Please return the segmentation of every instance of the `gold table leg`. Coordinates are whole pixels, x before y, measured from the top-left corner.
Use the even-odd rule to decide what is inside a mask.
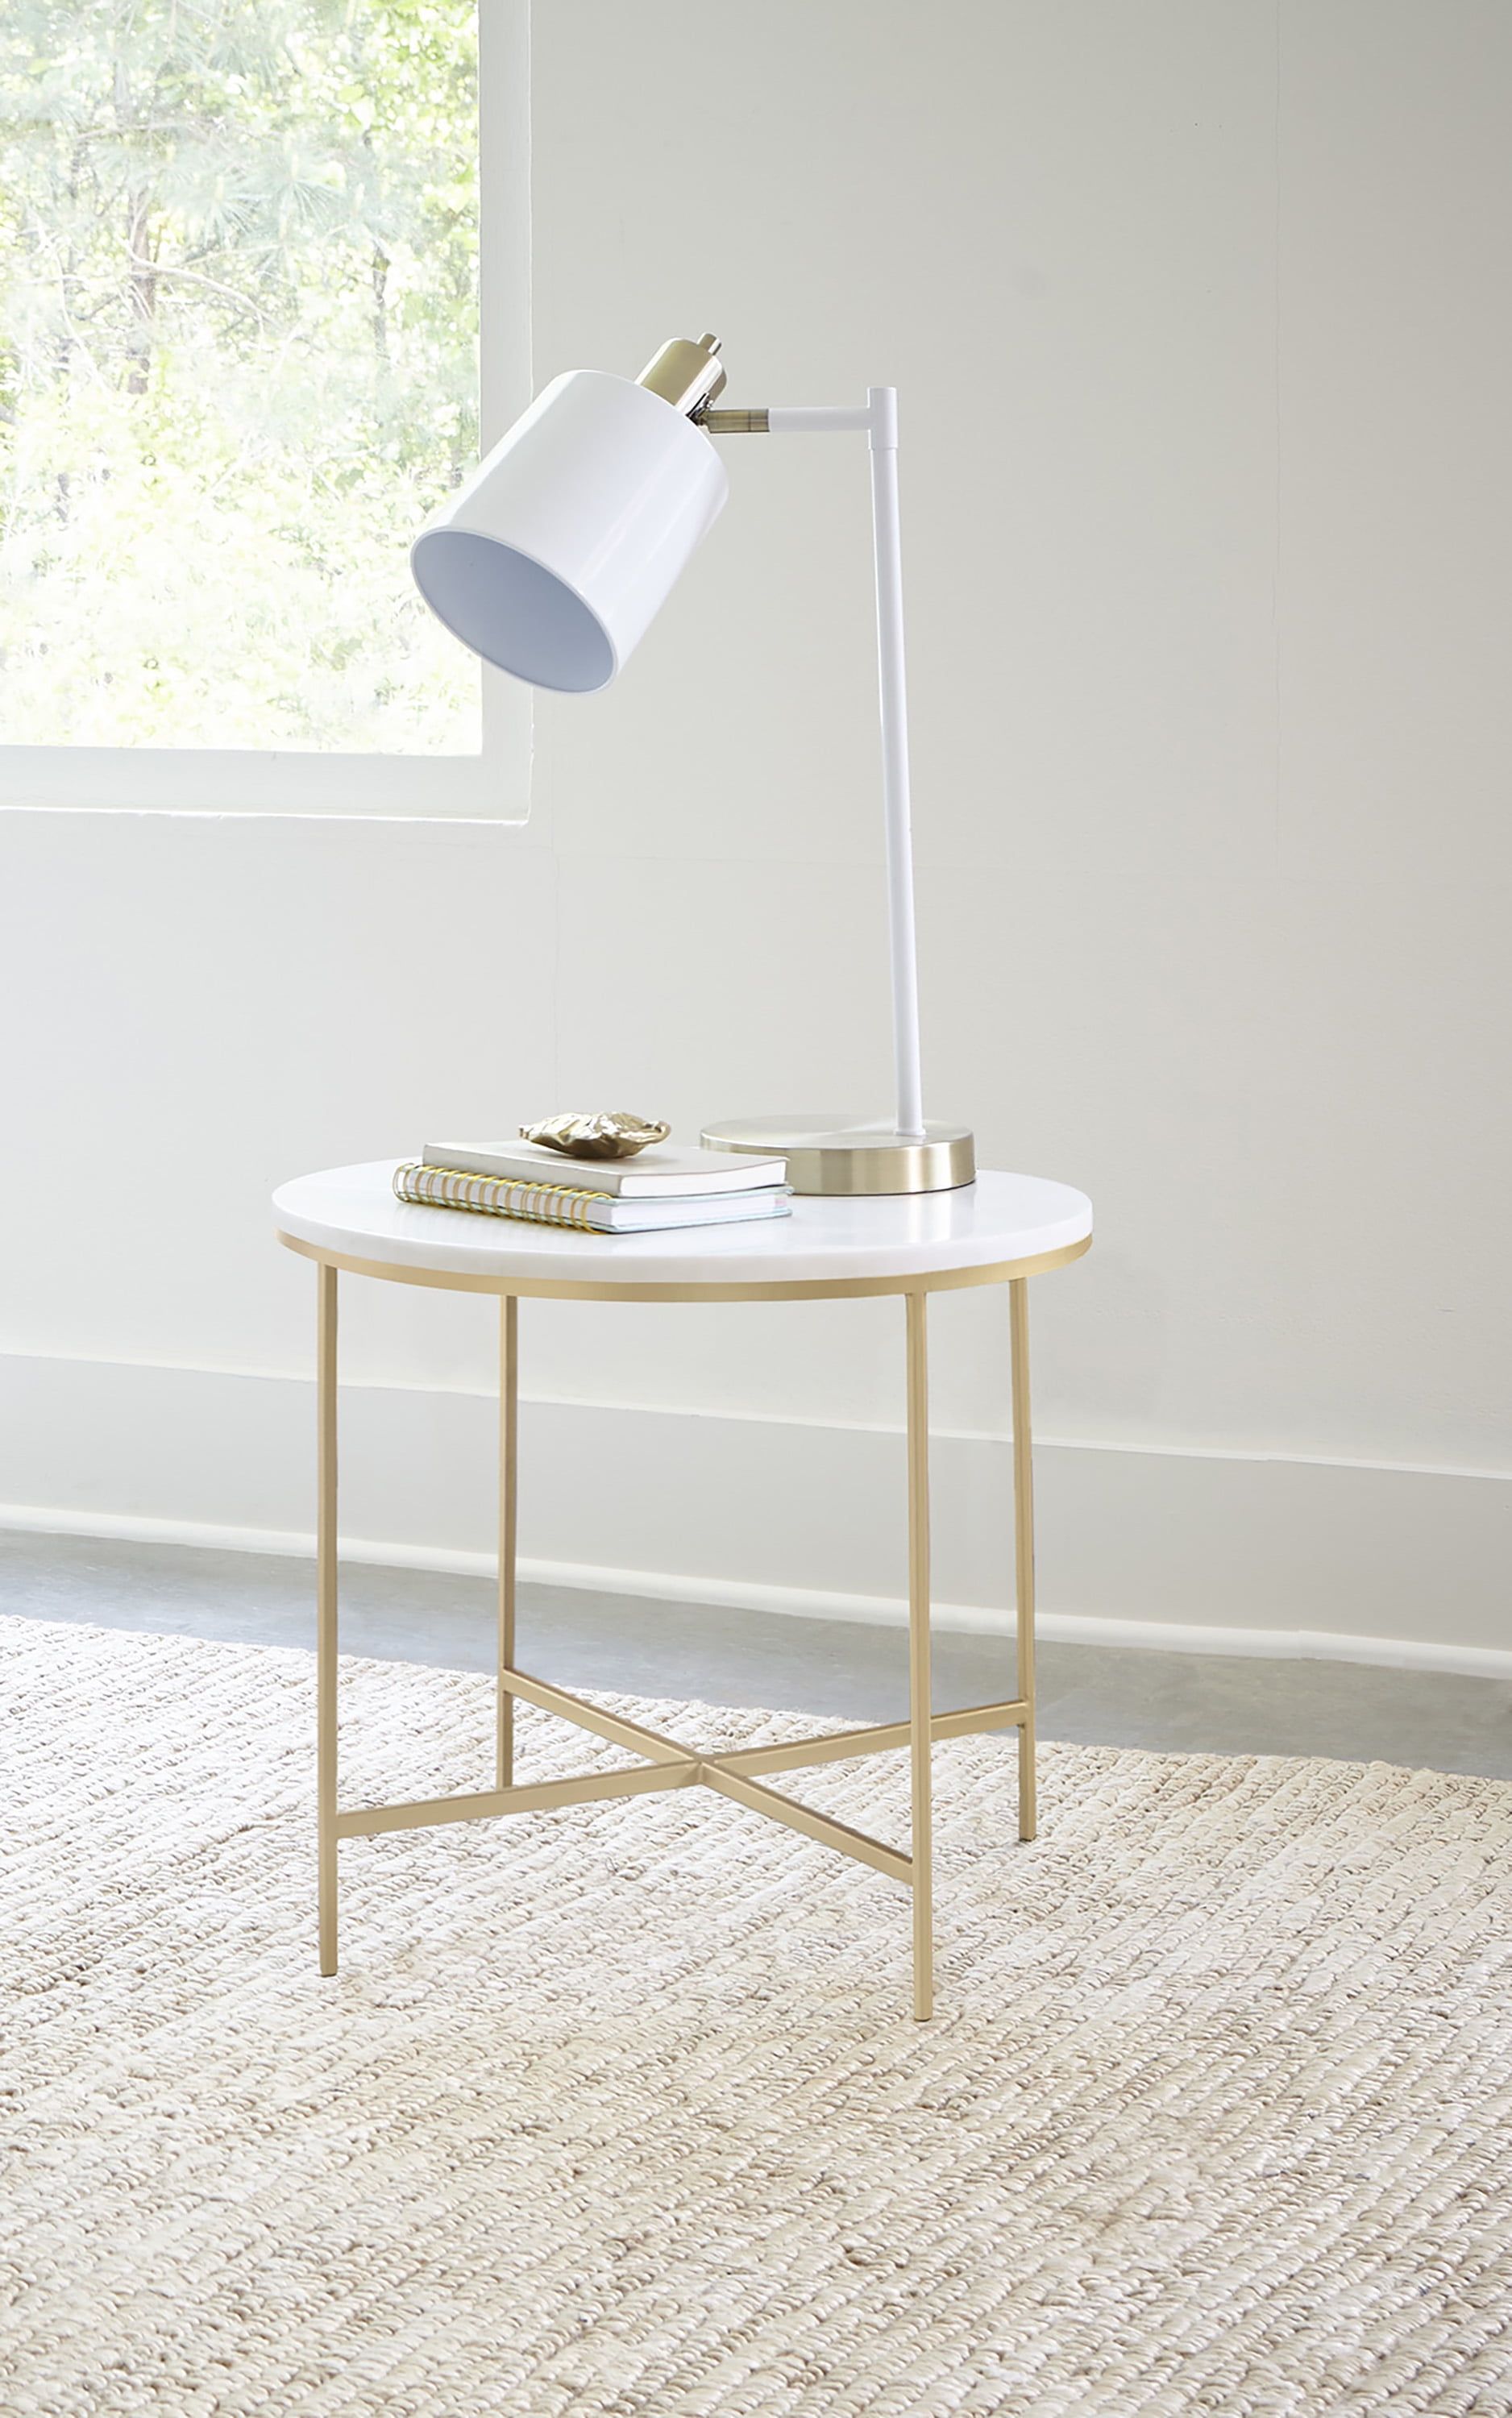
[[[1027,1279],[1010,1279],[1010,1317],[1016,1581],[1016,1691],[1025,1707],[1019,1725],[1019,1834],[1022,1841],[1033,1841],[1037,1828],[1034,1630],[1035,1594]]]
[[[513,1697],[503,1676],[512,1668],[515,1657],[515,1617],[518,1430],[518,1300],[511,1294],[501,1300],[499,1427],[499,1526],[497,1592],[497,1647],[496,1783],[500,1789],[512,1783],[513,1768]]]
[[[496,1787],[492,1791],[343,1813],[338,1810],[338,1271],[323,1262],[317,1269],[317,1759],[319,1961],[323,1976],[338,1970],[338,1850],[340,1839],[696,1784],[707,1785],[910,1885],[912,1895],[913,2013],[921,2021],[933,2014],[932,1740],[1016,1724],[1019,1732],[1019,1828],[1026,1841],[1035,1836],[1034,1570],[1026,1279],[1010,1279],[1017,1683],[1014,1700],[935,1715],[931,1709],[931,1601],[926,1290],[906,1293],[909,1720],[714,1755],[686,1748],[518,1670],[515,1664],[518,1423],[518,1299],[501,1300]],[[755,1773],[888,1751],[908,1742],[910,1758],[910,1855],[756,1783]],[[577,1775],[524,1787],[513,1784],[513,1705],[517,1694],[650,1758],[646,1768]]]
[[[930,1592],[926,1293],[907,1293],[908,1447],[909,1594],[909,1684],[913,2012],[916,2020],[927,2020],[933,2012]]]
[[[319,1972],[333,1975],[337,1968],[338,1859],[337,1805],[338,1769],[337,1354],[337,1269],[323,1263],[317,1269],[317,1803]]]

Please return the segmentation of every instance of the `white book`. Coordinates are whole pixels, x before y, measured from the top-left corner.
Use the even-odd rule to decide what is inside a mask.
[[[466,1173],[435,1165],[408,1161],[397,1167],[392,1181],[397,1198],[415,1204],[611,1233],[764,1219],[791,1214],[790,1197],[786,1186],[716,1194],[699,1199],[668,1197],[628,1201],[577,1187]]]
[[[786,1159],[666,1144],[651,1144],[629,1160],[573,1159],[544,1145],[520,1140],[486,1147],[464,1144],[425,1144],[422,1155],[424,1165],[508,1180],[573,1186],[623,1200],[681,1198],[693,1200],[714,1194],[768,1189],[787,1183]]]

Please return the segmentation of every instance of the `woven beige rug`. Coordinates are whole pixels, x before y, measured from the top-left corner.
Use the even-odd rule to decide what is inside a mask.
[[[827,2418],[1167,2413],[1505,2412],[1512,2407],[1512,2104],[1508,1867],[1512,1787],[1379,1766],[1049,1749],[1040,1844],[1014,1844],[1012,1744],[979,1737],[938,1750],[941,2015],[925,2028],[909,2021],[905,1892],[701,1791],[344,1845],[343,1975],[314,1974],[311,1660],[287,1652],[3,1622],[5,1964],[2,2407],[8,2418]],[[343,1701],[348,1801],[486,1782],[491,1694],[477,1677],[356,1663]],[[837,1812],[902,1835],[901,1757],[792,1776]],[[635,1705],[638,1715],[729,1745],[794,1727],[791,1718]],[[565,1769],[615,1753],[525,1710],[523,1765]]]

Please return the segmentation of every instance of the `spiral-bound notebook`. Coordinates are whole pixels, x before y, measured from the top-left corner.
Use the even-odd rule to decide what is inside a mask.
[[[790,1215],[790,1197],[786,1186],[697,1197],[624,1200],[585,1188],[483,1176],[420,1161],[402,1162],[393,1175],[393,1190],[400,1201],[593,1232],[620,1232],[747,1221]]]

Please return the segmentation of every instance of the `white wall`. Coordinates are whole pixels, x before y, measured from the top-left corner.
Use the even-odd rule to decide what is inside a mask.
[[[1037,1415],[1046,1449],[1043,1595],[1061,1614],[1385,1637],[1462,1653],[1508,1646],[1507,887],[1507,276],[1512,15],[1496,0],[1123,0],[770,1],[758,12],[550,0],[535,27],[537,376],[583,360],[632,370],[669,332],[721,329],[736,400],[838,399],[887,379],[901,386],[926,1072],[934,1110],[974,1122],[985,1159],[1065,1176],[1095,1196],[1098,1247],[1035,1293]],[[56,1518],[305,1530],[310,1272],[270,1245],[265,1198],[281,1175],[573,1103],[624,1099],[680,1121],[790,1102],[884,1102],[888,1075],[863,458],[839,440],[731,444],[732,504],[623,682],[598,700],[542,702],[528,830],[97,816],[11,816],[0,830],[7,1035],[2,1498]],[[614,1415],[538,1410],[523,1541],[531,1557],[868,1597],[893,1594],[902,1315],[882,1303],[665,1310],[531,1306],[524,1322],[527,1392]],[[485,1305],[350,1286],[349,1372],[389,1405],[356,1535],[402,1550],[482,1549],[488,1509],[454,1483],[493,1365]],[[953,1500],[981,1494],[941,1590],[968,1607],[1001,1603],[1008,1562],[994,1518],[1007,1388],[1001,1317],[968,1294],[939,1305],[935,1398]]]

